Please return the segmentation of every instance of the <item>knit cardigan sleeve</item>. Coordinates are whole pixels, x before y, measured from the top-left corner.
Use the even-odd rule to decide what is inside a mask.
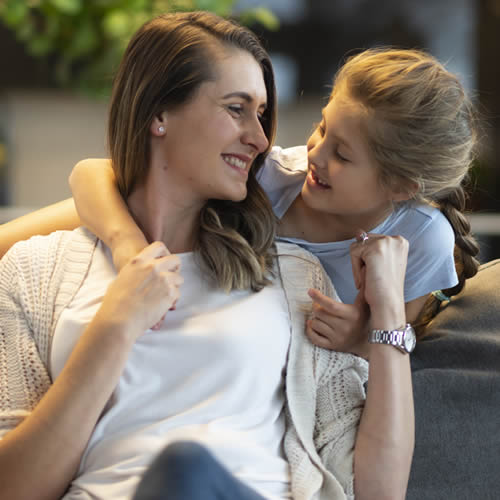
[[[323,349],[313,345],[305,335],[305,325],[312,312],[312,302],[307,293],[308,288],[315,288],[335,300],[339,300],[331,281],[316,257],[295,245],[280,243],[278,249],[282,282],[289,305],[292,328],[292,335],[286,381],[288,429],[285,438],[285,451],[291,467],[293,495],[299,500],[350,500],[354,498],[354,476],[353,459],[356,434],[365,399],[364,385],[368,376],[368,362],[354,355]]]
[[[348,353],[326,350],[315,346],[315,372],[317,384],[316,393],[316,422],[314,434],[315,447],[325,468],[331,473],[341,485],[348,499],[354,498],[354,449],[357,431],[366,398],[365,385],[368,379],[368,362],[362,358]],[[326,295],[338,299],[330,279],[324,271],[316,273],[316,287]]]
[[[0,262],[0,438],[18,425],[31,413],[50,386],[51,382],[48,369],[53,328],[60,312],[73,295],[80,284],[88,264],[86,256],[94,241],[84,229],[71,232],[60,231],[44,237],[38,236],[14,245]],[[69,267],[67,254],[71,256]]]

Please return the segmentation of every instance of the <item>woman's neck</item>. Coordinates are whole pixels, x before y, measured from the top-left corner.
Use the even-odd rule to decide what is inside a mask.
[[[310,242],[317,243],[323,243],[348,240],[354,238],[359,230],[362,229],[368,232],[375,228],[387,218],[393,210],[393,206],[389,205],[374,213],[365,214],[345,215],[332,214],[315,210],[305,204],[300,194],[299,194],[287,211],[281,221],[278,235],[303,239]]]
[[[158,241],[163,241],[171,253],[178,253],[193,251],[198,236],[199,226],[199,214],[204,204],[198,200],[188,203],[181,193],[176,193],[155,182],[149,177],[144,184],[136,188],[127,201],[130,210],[136,222],[149,242]]]

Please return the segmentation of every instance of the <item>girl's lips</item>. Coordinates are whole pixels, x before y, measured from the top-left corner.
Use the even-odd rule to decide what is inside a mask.
[[[326,190],[331,188],[330,186],[320,180],[316,175],[313,170],[309,169],[306,180],[308,185],[313,188]]]

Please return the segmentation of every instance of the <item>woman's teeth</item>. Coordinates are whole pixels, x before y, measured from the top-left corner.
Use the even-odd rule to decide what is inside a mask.
[[[223,159],[228,163],[231,165],[241,169],[245,169],[247,164],[245,161],[241,160],[240,159],[233,156],[223,155]]]

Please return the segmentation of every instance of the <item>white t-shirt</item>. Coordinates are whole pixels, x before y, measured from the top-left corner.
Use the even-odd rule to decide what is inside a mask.
[[[233,474],[269,499],[290,498],[289,468],[282,451],[282,441],[284,433],[284,371],[290,339],[290,322],[285,297],[279,282],[256,293],[240,291],[227,294],[210,286],[201,276],[193,254],[181,254],[181,269],[184,279],[176,309],[168,312],[160,331],[148,330],[134,345],[119,382],[91,437],[76,477],[65,499],[88,499],[123,500],[131,498],[138,482],[151,461],[168,443],[179,440],[193,440],[205,445]],[[70,305],[60,316],[53,339],[50,368],[52,379],[58,376],[82,332],[97,310],[110,282],[116,275],[109,249],[99,242],[93,257],[89,273]]]
[[[436,290],[450,288],[458,283],[453,256],[455,240],[452,227],[441,211],[429,205],[407,202],[401,204],[379,225],[369,232],[390,235],[401,235],[409,241],[409,251],[405,283],[405,301],[408,302]],[[307,172],[307,151],[305,145],[284,149],[275,146],[256,177],[270,198],[276,216],[281,219],[301,191]],[[303,247],[318,257],[332,281],[341,300],[346,303],[353,303],[358,292],[354,283],[349,248],[354,239],[323,243],[313,243],[297,238],[279,238]]]

